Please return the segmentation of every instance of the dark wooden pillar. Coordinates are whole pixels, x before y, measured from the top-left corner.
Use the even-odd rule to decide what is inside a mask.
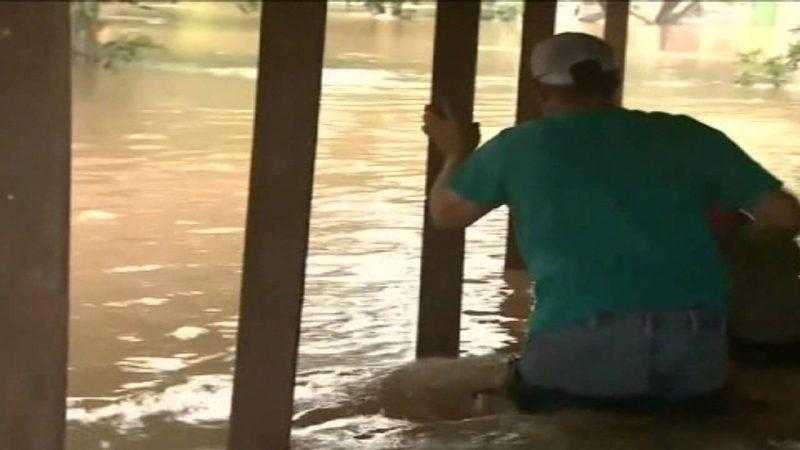
[[[262,4],[259,71],[257,87],[254,140],[252,157],[241,300],[229,446],[231,450],[258,449],[280,450],[289,448],[296,361],[304,287],[312,186],[316,148],[326,16],[326,2],[269,1]]]
[[[443,356],[448,357],[458,357],[463,272],[464,240],[464,230],[441,230],[434,227],[429,219],[426,200],[426,212],[424,221],[417,347],[417,357]],[[438,1],[437,6],[433,58],[431,104],[441,106],[443,101],[448,103],[454,115],[465,121],[472,121],[480,12],[480,1]],[[429,142],[426,187],[426,193],[430,192],[431,187],[443,164],[439,151]]]
[[[621,105],[622,101],[624,82],[626,52],[627,46],[627,37],[629,13],[630,3],[626,0],[616,0],[607,2],[604,34],[604,38],[613,49],[620,63],[620,72],[623,82],[619,90],[616,100],[617,105]]]
[[[536,95],[530,64],[532,50],[538,43],[552,36],[554,32],[557,6],[556,1],[526,1],[524,9],[521,52],[518,79],[518,91],[516,121],[518,124],[527,120],[539,117],[541,113],[540,101]],[[525,270],[525,265],[517,250],[514,232],[513,218],[510,217],[506,245],[506,253],[505,266],[506,270]]]
[[[0,136],[0,295],[0,448],[19,450],[56,450],[64,447],[67,358],[69,228],[70,198],[70,42],[68,2],[0,2]]]

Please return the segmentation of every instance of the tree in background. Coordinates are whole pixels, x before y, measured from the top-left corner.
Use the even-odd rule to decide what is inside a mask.
[[[639,4],[632,4],[630,10],[630,15],[649,25],[679,25],[683,18],[694,15],[699,16],[703,14],[703,8],[702,3],[698,0],[690,0],[686,1],[678,0],[663,0],[655,17],[649,17],[640,12]],[[583,22],[594,23],[604,19],[607,7],[607,1],[603,0],[583,0],[576,4],[574,14],[578,16],[579,20]],[[585,14],[582,11],[582,7],[592,7],[595,6],[599,7],[598,11]]]
[[[738,53],[740,70],[735,81],[738,84],[744,86],[751,86],[757,83],[765,83],[770,84],[775,88],[779,88],[789,81],[800,65],[800,41],[796,41],[790,45],[786,53],[777,56],[765,57],[763,50],[756,50],[749,52]]]
[[[244,13],[253,13],[259,11],[262,0],[245,0],[241,1],[237,1],[233,2],[238,9]]]
[[[72,50],[73,58],[97,64],[106,69],[116,68],[119,64],[128,63],[140,59],[145,51],[162,48],[150,37],[145,34],[137,33],[126,34],[106,41],[101,42],[100,33],[108,24],[102,18],[102,11],[103,7],[112,3],[126,3],[143,11],[153,11],[153,7],[147,3],[136,0],[121,0],[114,2],[107,0],[76,0],[70,2],[70,9],[72,33]],[[244,13],[253,13],[259,9],[261,2],[256,0],[228,2]],[[179,0],[169,0],[169,3],[178,3]]]
[[[662,25],[671,25],[678,24],[682,18],[690,14],[697,15],[701,15],[703,10],[701,2],[697,0],[693,0],[685,2],[680,1],[664,0],[658,13],[654,20],[655,24]],[[683,8],[678,8],[683,2],[684,4]]]
[[[488,20],[497,19],[504,22],[510,22],[516,19],[521,14],[523,5],[525,4],[513,2],[503,2],[495,0],[485,0],[482,2],[481,15],[481,19]]]
[[[522,6],[521,2],[510,1],[482,0],[481,18],[485,20],[497,19],[507,22],[514,20],[520,14]],[[404,17],[405,5],[410,4],[419,4],[419,0],[366,0],[359,2],[349,0],[344,3],[349,11],[354,3],[360,3],[364,8],[375,16],[382,15],[388,13],[396,17]]]
[[[105,2],[80,0],[71,2],[70,7],[72,34],[72,48],[73,58],[78,58],[85,61],[98,64],[105,68],[112,68],[121,63],[127,63],[139,58],[143,51],[160,48],[149,36],[138,34],[127,34],[114,39],[103,42],[100,41],[100,33],[107,24],[101,17],[101,10]],[[130,0],[126,2],[144,10],[151,8],[134,0]]]
[[[397,17],[401,17],[403,13],[403,7],[405,3],[418,3],[418,1],[390,0],[391,1],[373,0],[364,0],[364,7],[374,15],[386,14],[387,10],[391,11],[391,15]]]

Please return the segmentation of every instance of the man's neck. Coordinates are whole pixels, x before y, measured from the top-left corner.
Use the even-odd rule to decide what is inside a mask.
[[[578,113],[585,113],[609,109],[613,107],[613,105],[607,102],[601,101],[587,101],[589,102],[552,103],[542,105],[542,117],[549,117],[575,114]]]

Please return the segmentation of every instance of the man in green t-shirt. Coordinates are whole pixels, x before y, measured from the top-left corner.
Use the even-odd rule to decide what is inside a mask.
[[[440,227],[466,227],[499,205],[508,205],[514,216],[519,251],[536,282],[536,303],[532,309],[528,344],[516,367],[523,393],[603,401],[676,401],[718,393],[726,380],[727,354],[726,334],[728,275],[708,224],[708,213],[715,207],[745,210],[756,219],[749,232],[759,239],[794,237],[800,228],[800,208],[796,199],[782,189],[782,183],[761,167],[723,133],[686,116],[628,110],[611,106],[619,85],[619,69],[612,50],[604,41],[583,33],[563,33],[545,41],[534,49],[531,63],[543,109],[543,118],[507,129],[470,154],[478,140],[478,125],[458,123],[430,107],[426,108],[423,128],[447,161],[430,194],[429,213]]]

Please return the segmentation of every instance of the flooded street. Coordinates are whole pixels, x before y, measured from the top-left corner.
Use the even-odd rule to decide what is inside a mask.
[[[247,15],[224,3],[167,7],[168,21],[117,19],[116,29],[148,32],[165,48],[134,64],[110,72],[76,62],[73,75],[73,190],[68,438],[69,450],[107,449],[206,450],[225,448],[229,414],[252,129],[258,34],[257,14]],[[422,10],[410,20],[387,21],[333,7],[329,16],[306,291],[295,397],[298,412],[336,403],[345,396],[343,386],[361,383],[379,372],[414,358],[426,141],[420,129],[420,112],[429,99],[433,18]],[[800,24],[800,9],[788,7],[772,26],[754,26],[746,20],[747,7],[736,7],[733,18],[709,15],[671,28],[651,27],[631,18],[625,97],[626,107],[687,113],[722,129],[795,190],[800,192],[800,84],[792,83],[779,90],[734,86],[736,50],[754,48],[779,51],[793,35],[787,29]],[[441,424],[417,424],[375,416],[360,416],[293,431],[293,449],[401,448],[587,448],[580,440],[592,436],[599,448],[639,448],[653,440],[653,424],[626,418],[617,426],[576,416],[559,423],[552,418],[502,417]],[[506,214],[500,209],[468,231],[461,347],[465,355],[517,350],[526,312],[525,300],[513,296],[502,275]],[[520,34],[518,23],[482,22],[476,112],[485,140],[513,123]],[[723,424],[686,430],[674,448],[745,448],[752,435],[739,436]],[[742,375],[752,379],[769,378],[781,389],[784,405],[800,407],[800,389],[785,381],[800,375],[791,371],[764,371]],[[787,435],[782,424],[766,424],[757,429],[776,430],[770,448],[800,448],[800,435]],[[600,32],[602,25],[576,22],[569,3],[561,6],[559,28]],[[786,413],[787,418],[800,418],[800,412]]]

